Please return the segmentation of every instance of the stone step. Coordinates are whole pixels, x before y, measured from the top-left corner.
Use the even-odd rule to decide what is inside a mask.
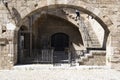
[[[91,47],[97,48],[95,47],[99,48],[102,46],[98,45],[94,45],[90,44],[86,47],[89,48],[93,48]]]
[[[100,48],[102,46],[96,45],[98,46],[93,45],[90,45],[86,47],[89,48]]]
[[[105,56],[106,54],[106,52],[105,51],[101,51],[97,50],[99,51],[92,51],[89,53],[84,54],[84,56],[81,56],[80,60],[78,61],[80,65],[83,65],[88,62],[89,63],[90,61],[91,63],[93,59],[94,62],[94,56],[96,55]],[[102,64],[104,64],[105,65],[103,61]],[[101,64],[101,63],[100,62],[100,64]]]
[[[98,44],[99,46],[99,42],[96,41],[92,41],[92,44]]]
[[[92,46],[101,46],[98,44],[92,44]]]
[[[99,40],[95,37],[91,37],[89,38],[93,41],[97,41]]]

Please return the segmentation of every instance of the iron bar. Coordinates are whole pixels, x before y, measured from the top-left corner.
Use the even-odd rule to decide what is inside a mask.
[[[32,16],[27,17],[29,18],[29,25],[30,37],[30,48],[29,46],[30,50],[28,51],[30,51],[29,55],[31,58],[32,54]]]

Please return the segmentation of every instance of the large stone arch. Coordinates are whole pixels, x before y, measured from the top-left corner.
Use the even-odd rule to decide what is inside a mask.
[[[64,8],[62,7],[66,8],[70,8],[77,9],[85,13],[90,15],[91,16],[102,26],[105,31],[105,35],[104,42],[107,42],[107,40],[110,30],[109,32],[108,26],[109,28],[112,24],[111,20],[106,16],[100,12],[100,11],[98,8],[97,11],[99,10],[99,12],[101,13],[96,12],[96,10],[95,12],[96,8],[91,8],[93,9],[88,8],[91,6],[79,5],[81,6],[74,4],[54,4],[50,5],[52,4],[46,4],[48,5],[38,6],[38,8],[31,10],[28,6],[29,11],[28,12],[27,11],[25,15],[21,15],[25,13],[24,12],[22,12],[20,13],[22,18],[22,20],[20,20],[17,24],[17,28],[16,26],[15,32],[17,32],[22,24],[26,18],[30,18],[30,16],[31,16],[38,12],[38,13],[43,10],[46,10],[58,8]],[[88,5],[87,3],[86,5]]]
[[[102,13],[98,8],[92,8],[94,7],[89,8],[91,7],[86,3],[85,2],[84,5],[80,5],[80,6],[75,4],[71,4],[67,3],[69,4],[54,4],[50,5],[52,4],[47,4],[43,6],[39,6],[35,9],[31,10],[30,11],[25,13],[21,11],[21,13],[20,13],[22,16],[21,15],[22,19],[22,20],[18,22],[16,30],[20,29],[19,28],[19,26],[21,26],[23,22],[24,22],[26,18],[28,18],[33,15],[37,13],[42,13],[43,10],[49,11],[47,10],[53,10],[57,8],[70,8],[77,9],[93,17],[102,27],[105,31],[105,35],[104,40],[105,44],[107,42],[107,38],[109,34],[110,30],[109,32],[109,27],[112,26],[113,23],[112,22],[109,17],[103,14]],[[106,44],[102,46],[105,48],[106,46]],[[26,14],[27,15],[22,15],[22,14]],[[82,3],[80,3],[82,4],[84,3]],[[28,6],[27,8],[29,8]]]
[[[36,3],[31,1],[28,6],[24,6],[24,8],[21,4],[20,6],[22,7],[16,8],[15,8],[19,13],[22,19],[26,17],[27,15],[31,13],[32,14],[33,13],[37,10],[42,9],[47,9],[56,8],[59,7],[57,8],[62,7],[69,7],[73,8],[78,9],[95,17],[99,17],[107,26],[110,26],[112,23],[108,16],[101,13],[103,12],[98,8],[99,7],[95,8],[94,5],[90,5],[90,4],[83,1],[73,0],[60,1],[50,0],[51,1],[47,0],[43,0],[45,1],[39,1]],[[37,5],[37,6],[34,5],[38,4]],[[20,1],[23,2],[25,1]]]
[[[54,4],[50,5],[52,4],[47,5],[49,4],[42,6],[40,6],[35,9],[30,9],[30,7],[28,7],[25,9],[29,11],[24,12],[22,11],[21,10],[19,14],[21,15],[21,19],[19,23],[18,21],[18,25],[20,25],[21,22],[22,24],[22,22],[25,18],[38,12],[38,13],[43,10],[46,10],[58,8],[70,8],[77,9],[85,13],[90,15],[102,25],[108,27],[112,25],[113,24],[109,17],[108,16],[103,14],[101,10],[99,8],[95,8],[91,6],[88,5],[87,7],[87,3],[83,5],[71,4]],[[106,30],[107,30],[104,26],[103,28]]]

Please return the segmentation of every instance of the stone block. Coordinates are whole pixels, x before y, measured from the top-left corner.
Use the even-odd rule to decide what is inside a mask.
[[[107,52],[114,53],[113,58],[111,58],[113,61],[112,66],[113,64],[114,69],[118,67],[120,64],[118,61],[120,56],[119,57],[120,52],[120,48],[119,50],[120,44],[119,46],[120,40],[120,29],[119,31],[120,22],[119,18],[120,14],[120,1],[118,0],[13,0],[12,1],[10,0],[8,4],[9,4],[9,8],[11,12],[12,7],[16,8],[20,14],[22,19],[24,19],[26,15],[28,15],[32,13],[30,12],[34,13],[35,9],[37,12],[37,9],[44,10],[42,7],[47,7],[46,10],[49,9],[55,8],[59,8],[57,4],[62,4],[62,7],[67,7],[67,5],[72,8],[77,8],[83,10],[85,9],[93,13],[93,16],[97,15],[97,17],[101,18],[101,19],[107,26],[107,27],[111,26],[110,32],[112,36],[111,40],[108,41],[111,42],[110,47],[116,47],[115,49],[111,50],[110,50]],[[41,30],[40,34],[38,34],[39,36],[43,34],[47,37],[52,35],[52,32],[58,32],[62,31],[63,32],[67,32],[65,33],[71,35],[71,37],[74,41],[79,42],[78,40],[80,37],[80,39],[82,43],[81,36],[78,37],[78,33],[76,27],[72,28],[71,29],[71,25],[67,25],[70,23],[65,24],[60,22],[60,20],[59,19],[56,23],[57,19],[47,20],[51,22],[46,23],[48,24],[44,23],[44,18],[43,21],[41,18],[41,21],[37,21],[37,23],[35,22],[36,24],[40,23],[46,25],[41,25],[44,26]],[[11,58],[15,58],[14,55],[10,54],[8,54],[9,52],[9,48],[7,44],[6,46],[2,47],[2,49],[0,55],[0,69],[12,67],[10,66],[13,65],[13,62]],[[9,16],[8,11],[4,5],[2,5],[2,1],[0,1],[0,25],[6,24],[8,21],[12,21],[9,19],[12,18],[7,16]],[[1,34],[0,32],[0,37],[9,39],[9,42],[14,43],[13,41],[14,39],[13,33],[10,33],[8,30],[8,32]],[[98,34],[99,40],[101,42],[102,42],[101,39],[105,38],[102,36],[101,38],[99,35],[101,35],[103,33],[102,29],[96,27],[96,24],[94,27],[96,31],[96,32],[100,33]],[[102,62],[102,58],[96,56],[96,59],[99,60],[95,63],[97,63]],[[78,47],[75,48],[80,48],[77,46],[82,46],[76,43],[78,45],[74,45]],[[38,4],[36,8],[35,5],[37,2],[38,1]],[[57,14],[57,12],[53,14],[59,15],[61,14]],[[54,6],[48,6],[50,5],[56,5]],[[45,26],[49,26],[50,27],[45,27]],[[28,22],[26,25],[28,26]],[[65,17],[67,18],[66,15]],[[117,27],[119,28],[114,28]],[[90,60],[93,61],[95,60]],[[116,62],[118,63],[113,63]],[[42,20],[43,22],[41,22]],[[14,53],[13,51],[12,53]],[[92,64],[94,64],[93,62]],[[103,63],[99,63],[101,64]],[[71,5],[73,6],[70,6]],[[78,7],[75,7],[76,6]],[[5,63],[2,63],[3,62]]]

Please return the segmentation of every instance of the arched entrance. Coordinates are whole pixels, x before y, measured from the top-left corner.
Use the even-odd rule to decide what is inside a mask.
[[[83,43],[81,35],[79,32],[78,28],[74,25],[68,22],[69,21],[64,21],[64,19],[61,19],[61,18],[49,15],[47,15],[47,19],[45,16],[44,19],[46,20],[38,24],[37,22],[40,22],[41,18],[36,21],[32,27],[32,31],[28,26],[28,29],[25,29],[21,30],[22,26],[21,27],[18,33],[18,46],[19,53],[18,58],[18,64],[20,61],[20,64],[31,64],[35,63],[40,64],[57,63],[69,63],[70,61],[70,56],[68,52],[68,49],[76,50],[76,48],[81,48],[82,45],[83,47]],[[60,24],[51,24],[52,22],[58,23]],[[22,43],[21,41],[20,41],[22,38],[23,37]],[[22,48],[20,47],[22,44]],[[73,45],[74,43],[74,47]],[[42,23],[44,24],[41,24]]]
[[[56,63],[68,63],[69,62],[68,58],[69,56],[67,55],[69,54],[64,51],[69,47],[69,36],[67,34],[63,33],[56,33],[52,35],[51,38],[51,47],[55,48],[54,49],[53,58],[53,62]]]
[[[57,22],[55,22],[59,24],[56,24],[52,25],[52,22],[49,22],[48,18],[51,19],[51,17],[47,16],[48,17],[44,17],[44,19],[37,18],[40,20],[33,21],[31,25],[28,25],[28,27],[32,27],[32,29],[33,31],[29,33],[32,33],[35,38],[31,39],[32,45],[30,49],[31,50],[32,48],[32,51],[29,52],[33,54],[40,53],[38,54],[37,54],[37,58],[39,54],[40,56],[41,54],[42,59],[44,57],[46,57],[47,54],[46,53],[50,51],[48,49],[51,47],[53,47],[55,51],[53,55],[53,59],[54,61],[59,63],[60,62],[63,60],[68,60],[68,54],[65,54],[65,48],[67,48],[72,45],[73,45],[73,49],[71,50],[74,50],[70,53],[77,54],[79,59],[80,59],[81,49],[81,45],[80,43],[82,42],[81,39],[75,39],[79,36],[75,37],[77,35],[75,35],[77,30],[76,29],[71,29],[68,27],[66,27],[62,24],[64,23]],[[67,20],[66,14],[63,15],[65,16],[62,20],[65,22],[65,20]],[[54,17],[58,16],[59,18],[60,16],[52,14]],[[71,23],[74,22],[74,16],[73,19],[72,18]],[[48,12],[47,14],[45,13],[44,15],[50,14],[51,16],[51,13]],[[69,41],[69,36],[67,35],[66,34],[66,33],[70,35],[71,35]],[[59,20],[54,18],[54,22]],[[79,28],[79,25],[78,25],[73,28],[78,27],[77,29]],[[34,17],[34,13],[33,15],[31,14],[30,16]],[[105,36],[104,40],[105,40],[108,38]],[[71,40],[71,39],[74,39],[72,43]],[[91,49],[95,49],[94,46],[93,48],[89,48]],[[35,43],[33,46],[33,42],[35,41]],[[49,23],[49,27],[45,25],[48,25]],[[105,35],[107,34],[105,30]],[[29,20],[32,21],[32,18]],[[58,33],[61,32],[62,32],[63,30],[63,33]],[[107,26],[105,25],[101,27]],[[74,31],[70,31],[70,30],[74,30]],[[84,46],[83,49],[81,50],[84,50]],[[42,56],[43,55],[45,54],[45,56]],[[62,11],[62,9],[59,10]],[[70,23],[65,23],[67,24],[68,24]],[[74,25],[76,24],[74,23],[73,23]],[[39,25],[39,26],[37,25],[38,23]],[[54,32],[56,34],[53,34]],[[99,51],[101,49],[100,47]],[[66,56],[65,57],[65,58],[62,57]],[[81,31],[79,32],[82,33]],[[51,36],[52,33],[53,35]],[[70,46],[69,44],[70,41]],[[52,19],[51,21],[53,21]],[[80,30],[82,29],[78,29]],[[74,32],[72,33],[70,32]],[[74,35],[72,34],[74,33]],[[83,41],[85,41],[84,39]],[[43,11],[44,13],[44,10]],[[35,23],[37,24],[34,24]],[[53,27],[54,26],[56,27]]]
[[[56,51],[64,51],[66,47],[67,49],[69,46],[69,36],[64,33],[57,33],[51,36],[51,45],[55,50]]]

